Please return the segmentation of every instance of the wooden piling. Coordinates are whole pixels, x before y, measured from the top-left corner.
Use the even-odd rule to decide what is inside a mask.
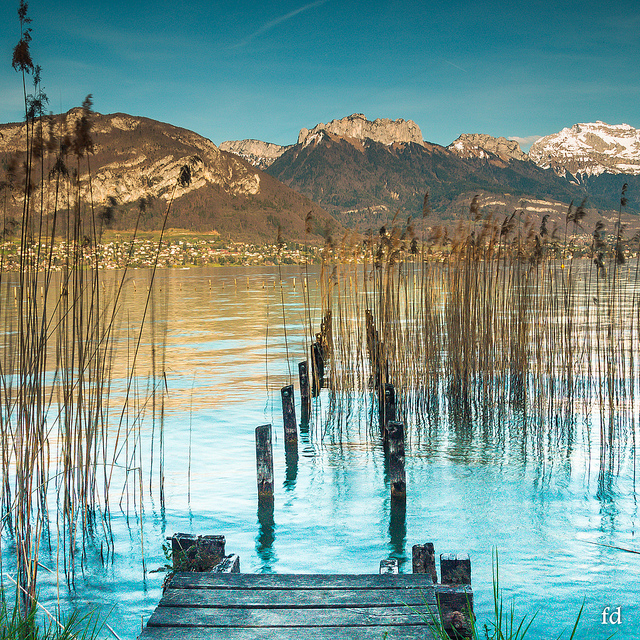
[[[444,629],[451,639],[469,638],[473,637],[473,594],[470,586],[466,585],[462,587],[449,585],[436,585],[436,603],[437,601],[441,621]]]
[[[292,384],[281,388],[282,408],[283,414],[285,449],[297,449],[297,428],[294,398],[294,388]]]
[[[396,403],[395,390],[393,385],[389,383],[385,383],[383,386],[384,391],[380,394],[379,401],[379,424],[382,438],[385,444],[388,442],[388,423],[391,421],[396,421]]]
[[[301,398],[300,402],[301,408],[301,416],[300,425],[301,429],[308,427],[311,410],[311,405],[310,388],[308,370],[308,361],[303,361],[298,364],[299,373],[300,393]]]
[[[272,444],[271,423],[255,428],[257,476],[258,496],[259,501],[273,501],[274,487],[273,457]]]
[[[324,376],[324,360],[322,352],[322,347],[320,342],[316,341],[311,346],[312,379],[312,397],[318,397]]]
[[[388,423],[389,463],[391,494],[391,499],[406,499],[405,449],[404,444],[404,425],[400,422],[392,421]]]
[[[176,533],[171,538],[171,546],[173,566],[176,567],[177,559],[181,553],[186,553],[186,551],[197,543],[197,537],[195,534],[183,533]]]
[[[471,565],[469,556],[465,553],[440,554],[440,562],[441,580],[442,584],[455,585],[471,585]]]
[[[434,543],[426,543],[421,545],[414,545],[412,548],[412,561],[413,573],[423,573],[430,574],[434,583],[437,583],[437,575],[435,557]]]

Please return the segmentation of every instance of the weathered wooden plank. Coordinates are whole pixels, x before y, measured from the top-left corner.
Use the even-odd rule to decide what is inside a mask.
[[[365,574],[252,574],[244,573],[236,574],[190,573],[184,572],[175,574],[170,584],[170,588],[249,589],[407,589],[425,589],[434,588],[429,574],[403,574],[391,575]]]
[[[423,626],[408,626],[396,627],[372,626],[350,627],[346,633],[344,628],[333,626],[326,627],[252,628],[199,628],[195,627],[185,628],[146,627],[139,640],[343,640],[347,637],[352,640],[424,640],[430,637],[427,629]]]
[[[372,626],[401,626],[424,625],[430,618],[430,608],[423,606],[396,606],[392,607],[341,608],[330,609],[294,608],[285,610],[236,608],[227,609],[170,607],[158,607],[148,621],[148,626],[183,627],[310,627],[336,626],[343,627]]]
[[[401,589],[345,590],[302,589],[298,590],[292,589],[251,590],[175,589],[169,588],[161,599],[159,606],[203,607],[228,608],[234,607],[241,608],[325,608],[415,605],[435,604],[435,590]]]

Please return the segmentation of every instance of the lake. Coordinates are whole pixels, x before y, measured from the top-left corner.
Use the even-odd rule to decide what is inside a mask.
[[[634,451],[626,446],[613,473],[600,473],[599,447],[600,417],[596,414],[581,415],[577,404],[571,444],[557,450],[541,442],[542,455],[532,455],[519,434],[527,423],[517,412],[501,417],[510,424],[490,424],[483,435],[469,435],[445,419],[438,425],[412,429],[406,447],[407,497],[405,514],[397,511],[390,502],[383,447],[371,426],[371,393],[353,400],[349,414],[328,421],[329,393],[325,389],[315,401],[309,432],[300,434],[298,468],[286,468],[279,388],[294,381],[299,418],[297,363],[305,358],[305,310],[300,266],[173,269],[157,271],[153,307],[149,309],[136,368],[138,403],[130,418],[138,449],[122,452],[121,461],[129,459],[130,490],[121,492],[125,472],[120,470],[110,497],[114,555],[107,563],[100,562],[100,543],[89,549],[85,566],[77,569],[73,590],[44,569],[39,573],[41,601],[46,607],[99,607],[120,638],[134,639],[160,599],[165,573],[152,571],[166,564],[162,545],[175,531],[225,535],[228,552],[240,555],[242,572],[315,573],[377,573],[380,560],[393,555],[400,560],[401,572],[411,572],[411,546],[432,541],[437,553],[466,552],[471,556],[476,615],[481,626],[492,614],[492,553],[498,551],[500,585],[507,603],[514,599],[517,616],[537,613],[528,638],[556,638],[564,628],[567,638],[583,601],[585,606],[577,638],[604,639],[618,628],[625,639],[640,638],[640,593],[637,582],[640,557],[611,547],[637,548],[638,507]],[[126,347],[137,334],[150,275],[146,270],[130,271],[121,309],[110,404],[114,409],[122,399],[133,354]],[[257,511],[254,429],[265,422],[273,424],[276,489],[273,521]],[[318,267],[309,268],[309,288],[313,330],[318,331],[323,312],[317,287]],[[620,608],[622,625],[602,625],[604,607]],[[40,558],[41,564],[55,571],[57,555],[45,545]],[[159,388],[155,408],[145,400],[153,383]],[[156,378],[151,375],[151,339],[156,342]],[[141,478],[144,486],[142,505],[136,484]],[[4,555],[10,555],[11,541],[3,540]],[[107,283],[117,274],[104,271]],[[481,422],[477,408],[471,418]]]

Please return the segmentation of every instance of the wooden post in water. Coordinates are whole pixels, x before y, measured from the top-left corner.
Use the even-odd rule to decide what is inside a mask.
[[[412,548],[412,559],[413,573],[423,573],[430,574],[434,583],[437,583],[437,575],[435,559],[435,551],[433,543],[426,543],[421,545],[414,545]]]
[[[396,421],[396,405],[395,390],[393,385],[389,383],[384,383],[384,392],[379,394],[379,424],[382,438],[384,443],[387,444],[388,438],[387,430],[389,421]]]
[[[312,379],[312,397],[316,397],[319,395],[324,376],[324,360],[322,350],[322,344],[317,340],[311,344]]]
[[[308,427],[309,423],[311,408],[310,388],[308,370],[308,361],[303,361],[298,363],[299,373],[300,392],[301,398],[300,402],[301,406],[301,414],[300,425],[301,429]]]
[[[404,441],[404,426],[402,422],[392,421],[388,423],[389,465],[391,492],[391,498],[405,500],[406,496],[405,452]]]
[[[281,388],[282,407],[283,415],[284,429],[285,449],[297,449],[297,428],[294,399],[294,389],[292,384]]]
[[[274,487],[273,457],[272,444],[271,423],[255,428],[257,476],[258,496],[258,501],[273,501]]]
[[[240,573],[240,559],[238,555],[232,554],[223,559],[223,560],[212,569],[212,573]]]

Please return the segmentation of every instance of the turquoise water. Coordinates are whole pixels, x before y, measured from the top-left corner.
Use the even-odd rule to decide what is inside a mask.
[[[286,468],[279,389],[293,379],[297,389],[297,362],[304,359],[304,315],[300,267],[282,268],[282,298],[277,267],[160,270],[152,316],[156,338],[167,346],[155,356],[165,360],[164,437],[164,504],[160,498],[159,418],[154,422],[150,405],[140,409],[144,499],[130,493],[121,500],[119,488],[111,498],[115,557],[104,565],[100,560],[100,544],[89,551],[85,568],[76,572],[75,589],[56,588],[56,575],[40,571],[41,601],[46,606],[99,606],[120,638],[135,638],[160,599],[164,573],[152,571],[166,564],[161,545],[174,532],[226,535],[228,553],[238,553],[243,572],[375,573],[382,558],[398,556],[402,571],[411,571],[411,545],[433,541],[437,553],[466,552],[471,556],[476,612],[481,626],[492,614],[492,551],[498,550],[500,581],[506,602],[514,600],[517,615],[538,613],[529,633],[532,639],[553,638],[571,627],[584,600],[585,607],[578,637],[602,640],[619,628],[618,638],[640,638],[640,556],[600,545],[637,548],[638,510],[632,452],[627,449],[615,476],[599,474],[598,447],[586,445],[598,430],[597,420],[579,417],[571,445],[556,453],[535,456],[515,437],[501,437],[496,427],[483,431],[475,421],[467,432],[445,425],[413,431],[407,446],[407,501],[405,514],[391,507],[382,446],[369,429],[370,398],[360,398],[340,433],[324,420],[330,402],[326,390],[316,402],[310,431],[300,435],[298,468]],[[273,424],[276,488],[273,520],[257,512],[254,428],[263,423]],[[138,324],[149,274],[141,270],[132,272],[123,305],[122,335],[130,335]],[[117,406],[130,359],[121,345],[115,366],[111,405]],[[150,379],[150,334],[144,333],[138,367],[141,390]],[[602,625],[604,607],[620,608],[622,625]],[[321,316],[312,272],[310,279],[314,327],[319,327]],[[56,553],[43,549],[41,563],[55,570]],[[152,430],[155,454],[153,467],[149,464]],[[4,541],[3,552],[10,552],[10,540]]]

